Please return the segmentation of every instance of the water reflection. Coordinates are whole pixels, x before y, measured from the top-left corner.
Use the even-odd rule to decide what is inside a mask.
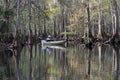
[[[114,45],[113,47],[114,51],[115,51],[113,60],[114,62],[114,80],[118,80],[119,78],[119,73],[120,75],[119,70],[119,46]]]
[[[65,46],[59,45],[45,45],[41,46],[42,48],[41,49],[48,52],[49,54],[52,53],[52,50],[56,50],[60,51],[61,49],[61,51],[66,50]]]
[[[10,50],[1,50],[0,53],[0,80],[5,80],[7,76],[8,77],[9,77],[13,75],[14,73],[12,71],[13,69],[10,65],[11,62],[10,61],[13,55],[13,52]]]
[[[15,72],[16,70],[15,74],[17,74],[15,76],[16,80],[21,80],[20,65],[20,56],[22,49],[23,48],[20,48],[13,50],[14,56],[13,55],[15,62]]]
[[[69,47],[59,46],[47,46],[33,45],[27,46],[22,49],[13,50],[11,53],[11,56],[10,54],[8,55],[9,52],[5,52],[5,51],[0,53],[0,63],[1,61],[0,68],[0,80],[120,80],[119,76],[120,74],[119,70],[120,66],[119,67],[120,61],[119,56],[119,47],[115,45],[114,46],[98,44],[93,47],[94,48],[89,49],[84,47],[84,45],[77,45]],[[3,75],[4,71],[6,71],[5,74],[4,73]]]

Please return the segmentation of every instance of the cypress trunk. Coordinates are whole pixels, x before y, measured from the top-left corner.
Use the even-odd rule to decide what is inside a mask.
[[[17,0],[17,15],[16,24],[15,35],[14,42],[13,40],[14,47],[18,47],[19,46],[20,48],[20,42],[19,37],[20,31],[19,33],[20,23],[20,0]]]
[[[31,18],[32,20],[31,15],[31,0],[28,0],[28,12],[29,16],[28,14],[29,20],[28,19],[29,29],[29,35],[28,40],[28,44],[32,44],[32,36],[31,23]]]
[[[114,27],[115,33],[113,35],[113,41],[118,42],[119,38],[119,20],[118,9],[116,0],[112,0],[113,12],[114,10],[112,17],[113,15],[114,22],[112,23],[116,26]]]

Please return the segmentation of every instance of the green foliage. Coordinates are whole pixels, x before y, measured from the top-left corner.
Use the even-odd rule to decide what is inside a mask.
[[[46,15],[50,18],[53,19],[55,19],[53,18],[57,16],[57,12],[59,8],[58,8],[57,4],[55,4],[51,7],[50,7],[46,10],[45,11]]]
[[[5,10],[1,5],[0,8],[0,17],[3,18],[8,17],[9,15],[9,17],[14,15],[14,10],[9,8]]]
[[[7,17],[9,16],[9,17],[14,15],[13,9],[8,9],[4,11],[4,15],[2,16]]]
[[[38,5],[33,1],[30,2],[35,6],[33,7],[37,8],[40,13],[38,14],[40,14],[46,18],[49,19],[49,18],[46,14],[44,10],[45,9],[41,9],[43,8],[39,5]]]
[[[0,6],[0,17],[3,15],[4,11],[3,12],[3,8],[4,7]]]
[[[62,32],[59,34],[63,35],[67,34],[65,35],[72,35],[77,33],[71,32]]]
[[[48,74],[51,74],[56,76],[60,75],[60,71],[58,69],[54,68],[48,68],[47,72],[48,70]]]
[[[9,8],[8,9],[4,9],[1,5],[0,7],[0,32],[8,32],[10,28],[11,23],[7,23],[7,22],[11,22],[13,20],[11,19],[14,15],[14,10]]]

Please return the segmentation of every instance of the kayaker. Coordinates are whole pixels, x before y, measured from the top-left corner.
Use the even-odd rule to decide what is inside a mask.
[[[46,38],[46,41],[52,41],[51,35],[47,35],[49,36]]]

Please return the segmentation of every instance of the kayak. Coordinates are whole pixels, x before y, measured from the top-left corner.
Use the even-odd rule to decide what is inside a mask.
[[[65,50],[66,48],[62,46],[56,45],[43,45],[42,48],[44,50],[48,48],[52,49],[56,49]]]
[[[65,40],[55,41],[47,41],[43,40],[41,41],[42,45],[61,45],[65,43]]]

